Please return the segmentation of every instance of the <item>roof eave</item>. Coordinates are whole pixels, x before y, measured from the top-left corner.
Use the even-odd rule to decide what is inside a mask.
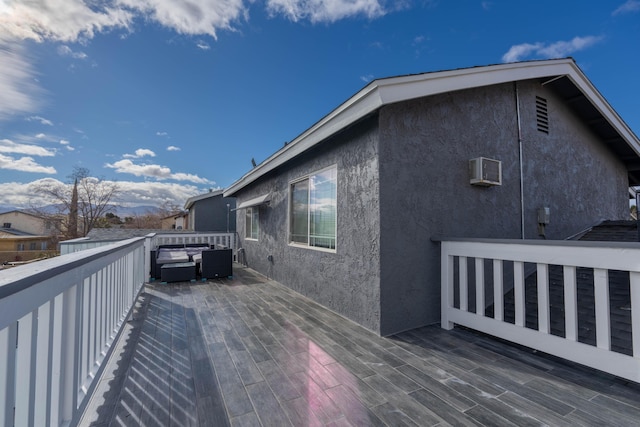
[[[243,176],[224,191],[224,197],[231,196],[269,172],[282,165],[334,134],[388,104],[455,91],[516,81],[558,76],[567,76],[580,91],[589,99],[636,153],[640,156],[640,143],[638,139],[586,77],[571,58],[501,64],[495,65],[388,78],[373,81],[310,128]]]

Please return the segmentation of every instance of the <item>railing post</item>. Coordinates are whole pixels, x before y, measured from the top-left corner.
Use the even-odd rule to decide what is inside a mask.
[[[145,238],[144,249],[144,281],[148,282],[151,278],[150,273],[151,275],[151,252],[153,248],[153,236],[148,234]]]
[[[454,268],[453,257],[449,255],[450,245],[446,242],[442,242],[441,245],[441,320],[441,326],[443,329],[450,330],[454,328],[454,323],[449,321],[449,309],[453,307],[453,270]]]
[[[630,304],[632,319],[632,340],[633,356],[638,359],[640,359],[640,272],[630,272],[630,290],[631,298]]]

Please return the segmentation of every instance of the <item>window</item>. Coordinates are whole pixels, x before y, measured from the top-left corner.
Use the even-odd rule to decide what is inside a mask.
[[[23,243],[18,243],[17,246],[17,251],[24,251],[25,249],[25,244]]]
[[[3,228],[11,228],[11,223],[3,223]]]
[[[333,166],[292,183],[290,187],[290,242],[296,244],[319,248],[336,249],[336,218],[337,196],[337,168]]]
[[[36,250],[36,242],[31,242],[29,245],[29,250]]]
[[[259,213],[257,205],[256,207],[252,207],[246,208],[245,219],[245,239],[251,239],[258,240],[259,222]]]

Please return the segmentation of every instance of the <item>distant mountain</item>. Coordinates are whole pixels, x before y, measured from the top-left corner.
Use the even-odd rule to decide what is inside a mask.
[[[157,207],[150,205],[146,205],[127,207],[114,205],[110,205],[107,211],[112,213],[122,218],[129,216],[138,216],[150,213],[155,213],[158,209]],[[0,213],[3,213],[15,210],[30,210],[28,209],[7,205],[0,205]],[[38,208],[38,210],[48,213],[54,213],[58,211],[58,205],[48,205]]]

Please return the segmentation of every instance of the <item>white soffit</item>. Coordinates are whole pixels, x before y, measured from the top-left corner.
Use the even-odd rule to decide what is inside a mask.
[[[265,204],[270,202],[271,196],[270,194],[266,194],[261,196],[250,199],[239,204],[235,210],[245,209],[246,208],[253,207]]]

